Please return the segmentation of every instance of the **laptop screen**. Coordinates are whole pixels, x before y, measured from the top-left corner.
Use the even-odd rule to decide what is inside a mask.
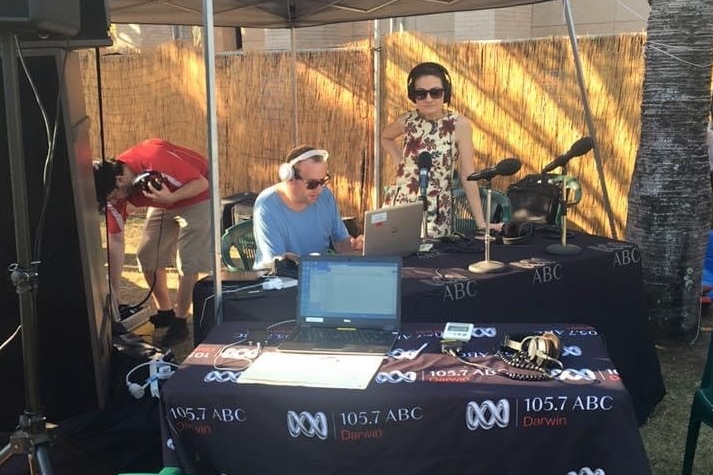
[[[400,320],[401,259],[397,256],[370,257],[342,255],[328,255],[324,256],[303,256],[300,261],[297,321],[298,325],[348,326],[358,328],[377,328],[398,329]]]

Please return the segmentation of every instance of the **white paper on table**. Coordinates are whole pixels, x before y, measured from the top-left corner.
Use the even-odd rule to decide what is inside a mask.
[[[350,355],[286,353],[275,351],[262,353],[240,376],[236,381],[240,384],[250,383],[259,384],[329,388],[358,389],[365,389],[380,367],[384,358],[384,355]]]

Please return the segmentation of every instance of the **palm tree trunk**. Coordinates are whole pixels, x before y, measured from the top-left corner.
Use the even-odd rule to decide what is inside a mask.
[[[652,0],[645,49],[645,73],[643,89],[641,135],[629,195],[626,239],[640,246],[649,319],[656,339],[661,342],[683,342],[692,340],[697,332],[700,309],[699,299],[703,264],[711,221],[711,187],[706,144],[706,128],[711,95],[711,60],[713,56],[713,0]]]

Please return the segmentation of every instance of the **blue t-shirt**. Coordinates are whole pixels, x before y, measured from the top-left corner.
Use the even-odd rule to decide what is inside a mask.
[[[256,199],[253,212],[254,235],[257,247],[254,269],[259,269],[271,264],[273,259],[289,252],[301,255],[312,253],[324,253],[328,251],[331,241],[338,242],[348,239],[349,235],[338,210],[334,196],[328,188],[323,189],[316,202],[302,211],[293,211],[281,200],[274,185],[260,192]]]

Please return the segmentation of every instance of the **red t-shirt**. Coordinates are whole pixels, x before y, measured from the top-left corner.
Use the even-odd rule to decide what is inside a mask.
[[[107,230],[109,234],[118,234],[124,230],[125,222],[128,217],[127,200],[118,200],[115,204],[107,203],[106,206]]]
[[[173,191],[181,187],[190,181],[203,177],[208,178],[208,162],[206,158],[191,150],[160,139],[149,139],[125,151],[117,157],[117,161],[125,164],[136,174],[151,170],[160,172],[163,178],[163,184]],[[138,191],[127,198],[128,202],[137,207],[152,207],[172,208],[183,207],[207,200],[210,196],[210,190],[207,189],[193,197],[179,201],[170,205],[156,203]],[[107,226],[110,233],[114,234],[123,231],[123,225],[128,215],[125,200],[118,200],[111,209],[107,205]]]

